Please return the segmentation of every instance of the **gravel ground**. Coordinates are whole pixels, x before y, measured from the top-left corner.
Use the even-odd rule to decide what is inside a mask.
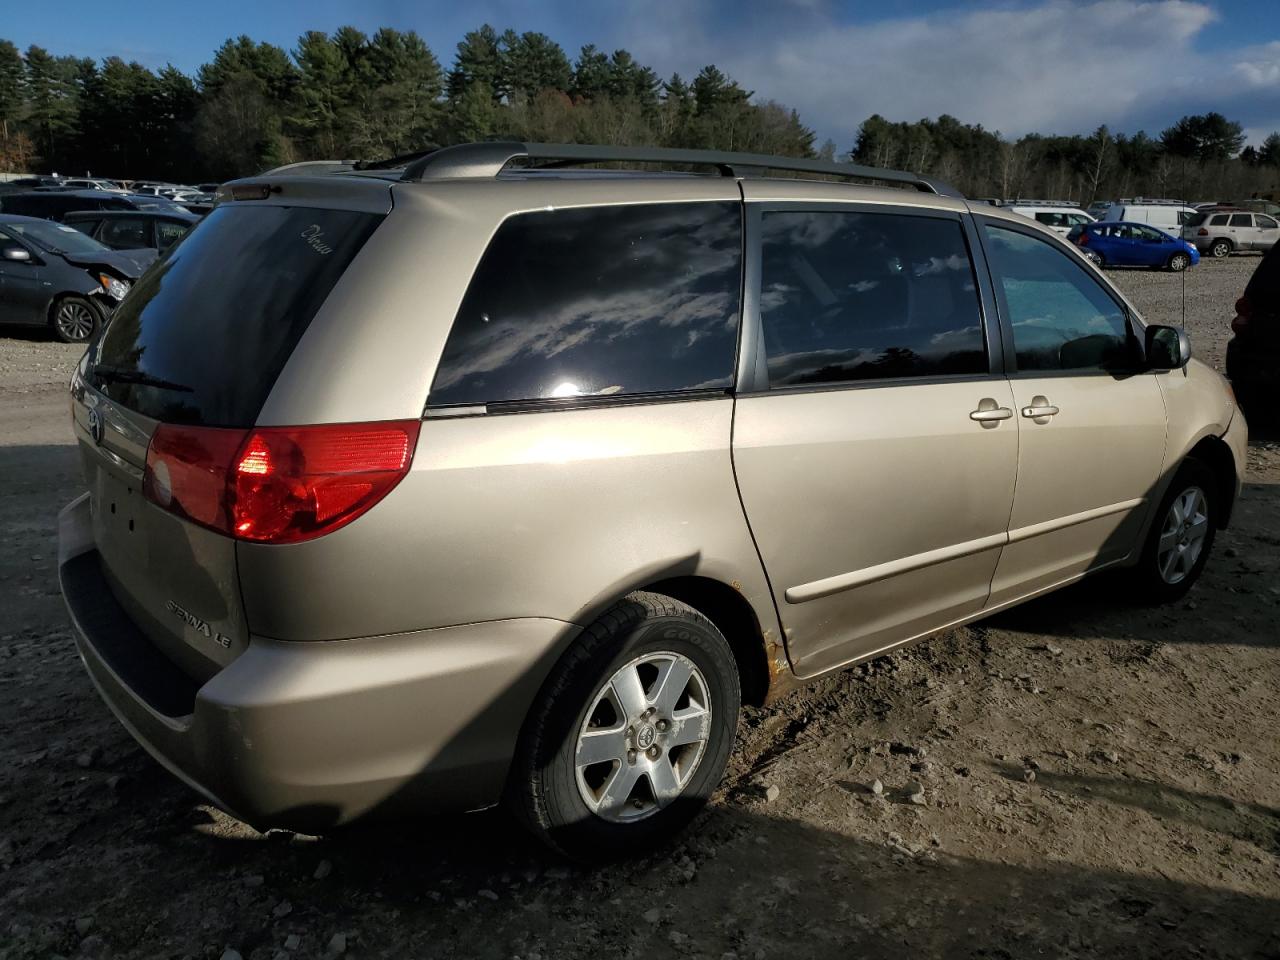
[[[1280,957],[1280,739],[1274,734],[1280,679],[1280,445],[1255,442],[1244,497],[1199,586],[1176,608],[1134,609],[1107,579],[1089,582],[808,687],[769,709],[746,711],[724,789],[685,840],[644,860],[599,870],[580,870],[543,853],[498,812],[355,830],[329,838],[257,833],[204,804],[137,748],[100,702],[74,653],[54,578],[56,511],[81,485],[66,422],[65,383],[78,351],[35,338],[0,338],[0,483],[4,539],[0,560],[0,818],[0,958],[68,956],[266,959],[282,957],[488,957],[542,960],[611,954],[621,957]],[[1221,367],[1232,307],[1256,258],[1202,264],[1186,274],[1187,326],[1198,354]],[[1181,319],[1181,277],[1119,270],[1112,275],[1151,320]]]

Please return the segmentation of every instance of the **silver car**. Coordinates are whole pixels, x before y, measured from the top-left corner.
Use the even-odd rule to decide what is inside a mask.
[[[365,815],[506,804],[552,846],[579,858],[620,856],[668,839],[715,791],[732,746],[739,707],[1110,568],[1126,568],[1134,596],[1162,603],[1182,597],[1206,566],[1216,530],[1228,522],[1244,469],[1246,428],[1223,377],[1194,359],[1178,329],[1149,325],[1104,277],[1051,231],[914,174],[812,161],[691,151],[489,143],[442,149],[397,168],[302,175],[288,169],[223,186],[218,207],[136,283],[74,375],[70,408],[89,490],[60,514],[60,579],[87,671],[112,710],[154,757],[208,799],[252,824],[317,832]],[[700,166],[715,176],[562,169],[602,161]],[[765,177],[767,167],[840,178],[842,182]]]
[[[1271,249],[1280,237],[1280,223],[1273,217],[1263,214],[1237,210],[1212,210],[1195,214],[1182,229],[1182,239],[1195,245],[1200,252],[1221,259],[1236,252],[1249,251],[1265,251]]]

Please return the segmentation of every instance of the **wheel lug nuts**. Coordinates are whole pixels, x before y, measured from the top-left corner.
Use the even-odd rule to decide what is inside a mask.
[[[629,763],[634,764],[637,758],[637,751],[634,749],[629,749],[627,752],[627,759]]]
[[[663,719],[656,722],[656,729],[661,732],[665,732],[669,727],[669,721]]]
[[[660,755],[660,749],[654,744],[647,752],[647,756],[651,759],[657,759]]]

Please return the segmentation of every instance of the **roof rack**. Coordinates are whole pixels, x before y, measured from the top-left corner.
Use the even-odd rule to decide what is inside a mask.
[[[276,175],[286,173],[293,175],[321,175],[349,171],[356,167],[356,161],[350,160],[311,160],[292,163],[269,169],[255,176],[261,176]]]
[[[420,181],[459,178],[494,178],[514,161],[547,161],[536,166],[541,169],[601,162],[663,163],[716,167],[722,176],[737,177],[762,174],[771,169],[908,184],[923,192],[963,199],[963,194],[946,183],[914,173],[829,161],[744,153],[672,148],[507,142],[486,142],[457,145],[437,150],[406,164],[401,180]]]

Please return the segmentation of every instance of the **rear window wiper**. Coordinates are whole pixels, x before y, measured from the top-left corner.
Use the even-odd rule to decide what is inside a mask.
[[[141,371],[110,367],[95,366],[91,374],[100,384],[115,383],[126,383],[142,385],[164,390],[190,393],[195,391],[192,387],[153,376]]]

